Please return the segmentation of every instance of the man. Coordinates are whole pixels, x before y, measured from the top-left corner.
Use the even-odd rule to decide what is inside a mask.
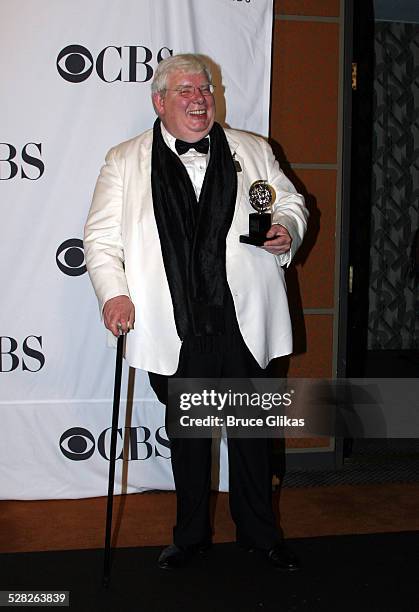
[[[267,143],[261,138],[235,130],[223,129],[215,120],[215,104],[210,70],[199,55],[185,54],[169,58],[158,64],[152,85],[152,101],[158,117],[153,129],[110,150],[99,177],[85,230],[85,261],[103,313],[104,324],[115,336],[127,331],[126,357],[129,365],[148,371],[151,385],[162,403],[167,404],[167,377],[261,377],[270,360],[292,351],[291,329],[282,266],[289,264],[305,233],[307,213],[303,200],[279,168]],[[298,569],[297,561],[286,549],[277,530],[272,506],[269,445],[266,439],[237,439],[228,439],[230,507],[237,529],[237,540],[244,548],[260,550],[274,567],[287,570]],[[165,570],[185,565],[195,553],[207,548],[212,539],[209,515],[211,448],[210,439],[178,439],[168,431],[177,496],[177,519],[173,544],[162,551],[157,564]],[[263,248],[240,243],[239,236],[248,232],[249,188],[255,180],[266,180],[276,192],[271,225]]]

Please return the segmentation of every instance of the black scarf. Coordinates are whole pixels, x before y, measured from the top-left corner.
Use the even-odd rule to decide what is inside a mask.
[[[165,269],[171,295],[177,331],[182,340],[188,335],[205,336],[225,333],[223,310],[226,302],[227,288],[225,261],[226,237],[233,218],[237,191],[237,178],[232,155],[223,128],[215,122],[210,132],[210,157],[198,203],[187,171],[179,158],[165,143],[161,134],[160,119],[154,123],[151,180],[154,212],[159,235]]]

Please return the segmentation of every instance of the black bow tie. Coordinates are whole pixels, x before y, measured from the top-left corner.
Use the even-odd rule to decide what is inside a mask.
[[[209,139],[210,138],[206,137],[194,143],[190,143],[177,139],[176,138],[175,144],[175,148],[179,155],[182,155],[188,151],[192,148],[196,150],[197,152],[207,154],[209,149]]]

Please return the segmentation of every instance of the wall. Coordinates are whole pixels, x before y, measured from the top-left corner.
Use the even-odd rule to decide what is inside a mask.
[[[338,294],[336,286],[338,245],[335,239],[340,209],[340,165],[341,81],[344,2],[337,0],[275,0],[270,134],[272,143],[282,167],[299,191],[305,195],[310,214],[309,230],[304,244],[296,258],[296,265],[286,273],[294,327],[295,353],[287,364],[289,377],[332,377],[335,373]],[[290,446],[309,446],[334,447],[328,440],[307,442],[294,440]]]

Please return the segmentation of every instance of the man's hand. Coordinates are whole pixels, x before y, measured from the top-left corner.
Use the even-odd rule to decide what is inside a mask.
[[[285,253],[290,250],[292,239],[287,229],[283,226],[279,224],[273,224],[269,230],[266,235],[267,240],[265,242],[262,248],[273,254],[277,255]]]
[[[133,328],[135,317],[135,308],[129,297],[123,295],[112,298],[105,303],[103,310],[104,323],[107,329],[109,329],[117,338],[121,333],[126,333]]]

